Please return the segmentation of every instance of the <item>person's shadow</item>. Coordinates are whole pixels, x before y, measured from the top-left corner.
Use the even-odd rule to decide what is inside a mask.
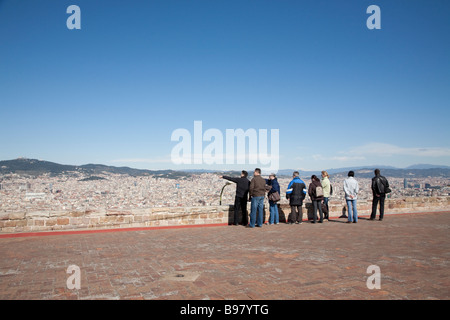
[[[347,213],[347,208],[344,206],[342,209],[342,213],[340,217],[337,219],[345,218],[347,219],[348,217],[346,213]],[[347,222],[345,221],[343,221],[335,219],[332,219],[328,221],[332,222],[345,223]]]
[[[282,207],[282,206],[278,204],[279,220],[281,222],[285,222],[286,224],[288,217],[289,213],[286,213]]]
[[[342,209],[342,215],[338,218],[348,218],[348,217],[346,213],[347,212],[347,208],[344,206]]]

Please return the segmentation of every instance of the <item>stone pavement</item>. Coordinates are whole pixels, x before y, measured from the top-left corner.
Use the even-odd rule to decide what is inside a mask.
[[[300,225],[282,224],[251,229],[240,226],[224,226],[172,229],[159,229],[82,234],[68,234],[11,238],[0,238],[0,299],[179,299],[183,300],[218,299],[389,299],[450,299],[450,243],[449,238],[450,212],[386,215],[384,221],[370,221],[362,217],[357,224],[345,224],[346,219],[336,219],[320,224],[304,223]],[[71,275],[66,271],[71,264],[80,267],[80,289],[69,289],[66,282]],[[374,283],[372,273],[366,271],[370,265],[378,266],[380,271],[380,289],[369,289],[366,282]]]

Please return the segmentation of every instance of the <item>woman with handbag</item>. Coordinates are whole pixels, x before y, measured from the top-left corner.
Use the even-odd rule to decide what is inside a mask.
[[[269,221],[269,225],[278,224],[279,224],[279,215],[277,202],[280,201],[280,187],[275,174],[273,173],[272,173],[267,181],[266,180],[267,184],[271,186],[271,188],[268,193],[269,205],[269,210],[270,214]]]

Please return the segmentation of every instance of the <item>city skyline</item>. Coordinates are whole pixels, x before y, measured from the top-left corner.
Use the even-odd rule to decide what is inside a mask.
[[[105,173],[100,175],[105,179],[86,180],[72,174],[56,176],[43,175],[33,178],[17,175],[13,175],[0,183],[0,211],[6,212],[25,210],[39,215],[51,211],[102,211],[108,209],[124,210],[163,207],[186,207],[218,205],[220,201],[220,192],[224,190],[222,200],[224,204],[232,205],[234,201],[235,187],[232,183],[229,188],[223,188],[225,182],[219,175],[210,173],[202,173],[176,180],[154,176],[144,176],[136,177],[120,174]],[[407,197],[424,197],[449,196],[450,182],[449,177],[417,178],[413,177],[408,179],[406,187],[404,178],[389,178],[389,184],[393,191],[387,197],[394,199],[403,199]],[[333,186],[333,194],[330,199],[337,202],[343,201],[344,197],[343,185],[346,175],[338,175],[330,179]],[[372,197],[371,178],[357,178],[360,188],[357,199],[370,201]],[[281,195],[285,194],[292,177],[279,177]],[[288,200],[283,196],[279,204],[289,204]],[[305,179],[306,186],[311,183],[309,179]],[[304,203],[308,203],[311,199],[307,196]]]
[[[168,169],[179,170],[203,169],[236,170],[261,167],[261,163],[175,164],[170,154],[178,143],[170,139],[175,130],[182,128],[194,135],[194,121],[202,121],[204,130],[212,129],[226,137],[226,130],[279,130],[279,169],[296,169],[311,171],[333,168],[381,165],[403,168],[416,164],[450,165],[449,92],[446,87],[450,83],[449,44],[445,39],[450,30],[446,15],[450,8],[448,1],[366,1],[202,1],[134,1],[124,4],[96,1],[5,1],[0,1],[0,117],[2,121],[0,159],[30,158],[75,165],[92,163],[152,170]],[[66,23],[70,16],[66,8],[76,4],[81,10],[81,29],[69,29]],[[366,24],[370,15],[365,10],[374,4],[380,7],[381,29],[369,29]],[[210,143],[203,138],[203,151]],[[245,153],[250,157],[250,145]]]

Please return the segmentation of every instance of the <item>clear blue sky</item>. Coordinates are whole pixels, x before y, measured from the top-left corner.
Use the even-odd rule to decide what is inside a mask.
[[[179,127],[193,132],[194,120],[202,121],[203,129],[216,128],[225,134],[225,129],[280,129],[280,168],[314,170],[361,165],[389,165],[404,167],[417,163],[450,164],[450,40],[450,0],[369,0],[290,1],[286,0],[156,0],[140,1],[60,0],[0,0],[0,161],[22,156],[69,164],[97,163],[153,169],[212,168],[211,166],[175,166],[170,159],[171,150],[178,143],[171,141],[171,133]],[[366,8],[373,3],[381,8],[381,30],[368,30]],[[81,30],[69,30],[66,25],[68,5],[77,4],[81,10]]]

